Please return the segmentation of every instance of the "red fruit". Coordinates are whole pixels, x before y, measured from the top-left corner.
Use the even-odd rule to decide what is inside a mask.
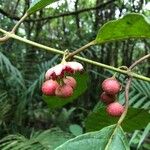
[[[55,95],[55,91],[56,89],[59,85],[56,81],[52,80],[48,80],[44,82],[42,86],[42,90],[43,94],[51,96],[49,95]]]
[[[76,84],[77,84],[75,79],[74,78],[70,76],[65,76],[67,77],[63,79],[63,80],[66,85],[70,85],[74,90],[76,86]]]
[[[118,102],[114,102],[108,105],[106,110],[109,115],[117,117],[121,116],[124,111],[124,107],[119,103]]]
[[[61,87],[61,85],[57,87],[55,91],[55,95],[61,97],[66,98],[72,96],[73,92],[73,88],[69,85],[66,84],[62,85]]]
[[[100,100],[106,104],[110,104],[110,103],[114,102],[115,98],[115,96],[109,95],[105,92],[103,92],[100,97]]]
[[[114,78],[107,78],[109,79],[105,79],[102,84],[102,88],[107,94],[114,95],[118,93],[120,91],[121,87],[120,83]]]

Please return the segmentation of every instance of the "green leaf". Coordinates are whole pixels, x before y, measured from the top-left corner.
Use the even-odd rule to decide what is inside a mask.
[[[126,14],[123,18],[117,20],[109,21],[109,22],[105,24],[99,29],[98,34],[95,41],[97,42],[95,43],[103,43],[112,41],[117,40],[123,40],[129,38],[150,38],[150,23],[146,17],[140,14],[136,13]]]
[[[51,129],[43,131],[41,131],[33,132],[29,139],[25,137],[22,135],[17,134],[13,135],[9,135],[5,137],[0,140],[0,149],[3,150],[36,150],[34,149],[41,150],[53,150],[60,145],[72,138],[74,137],[70,134],[62,131],[58,128],[51,128]]]
[[[120,126],[112,125],[113,126],[106,127],[99,131],[95,132],[90,132],[79,136],[66,142],[55,149],[56,150],[128,150],[130,149],[126,138],[124,133],[121,127]]]
[[[149,134],[150,132],[150,123],[149,123],[146,128],[145,128],[143,133],[141,137],[140,138],[140,139],[138,143],[137,149],[140,149],[141,146],[144,141]]]
[[[26,11],[28,12],[26,13],[31,14],[41,9],[54,2],[59,1],[57,0],[34,0],[31,4],[30,8]]]
[[[59,128],[54,129],[56,128],[48,130],[47,130],[39,134],[37,137],[33,138],[34,139],[37,141],[41,141],[39,142],[43,145],[45,145],[45,147],[49,147],[49,150],[53,150],[54,149],[68,140],[74,137],[70,134],[66,132],[61,131]]]
[[[127,115],[122,124],[122,128],[127,132],[132,132],[132,131],[144,128],[150,121],[150,115],[147,110],[134,108],[129,108]],[[117,123],[117,122],[119,118],[115,117],[112,117],[108,115],[104,107],[100,109],[96,111],[98,112],[94,112],[90,114],[87,118],[85,122],[86,126],[86,130],[89,131],[94,131],[99,130],[104,127],[109,125]]]
[[[86,74],[77,74],[73,76],[75,77],[73,78],[75,78],[77,82],[77,86],[75,90],[74,91],[72,96],[67,98],[63,98],[54,96],[45,96],[44,94],[43,98],[46,103],[47,103],[50,108],[59,108],[70,102],[71,102],[79,97],[80,95],[84,93],[87,88],[88,75]]]
[[[72,134],[76,136],[81,135],[83,133],[83,129],[81,128],[82,127],[76,124],[73,124],[69,126],[69,129]]]

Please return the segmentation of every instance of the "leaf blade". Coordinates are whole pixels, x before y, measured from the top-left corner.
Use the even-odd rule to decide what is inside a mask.
[[[30,8],[27,10],[27,14],[31,14],[41,9],[54,2],[59,1],[57,0],[34,0],[31,4]]]
[[[115,125],[111,125],[113,126],[106,127],[99,131],[87,133],[79,136],[66,142],[60,146],[55,149],[56,150],[93,150],[91,149],[98,150],[129,150],[129,146],[126,138],[123,131],[120,126]],[[118,142],[121,143],[119,148],[118,146]]]
[[[150,38],[150,24],[147,18],[143,15],[136,13],[126,14],[123,18],[116,20],[110,21],[103,25],[99,30],[97,36],[95,40],[97,44],[99,43],[103,43],[112,41],[117,40],[122,40],[130,38]]]
[[[150,115],[147,110],[134,108],[129,108],[127,115],[122,124],[122,128],[127,132],[131,132],[137,129],[141,129],[147,125],[150,121]],[[98,112],[94,112],[89,115],[85,121],[86,129],[88,131],[94,131],[99,130],[104,127],[109,125],[117,123],[117,122],[119,118],[109,116],[106,112],[105,108],[102,108],[98,110],[96,111]],[[144,115],[144,119],[143,117]]]

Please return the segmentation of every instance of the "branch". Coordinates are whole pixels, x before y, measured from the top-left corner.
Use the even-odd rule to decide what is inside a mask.
[[[12,38],[23,42],[37,47],[44,49],[48,51],[53,52],[58,54],[62,54],[63,56],[64,52],[65,51],[63,51],[53,48],[37,43],[30,40],[28,40],[24,38],[18,36],[12,33],[6,31],[0,28],[0,32],[1,32],[7,35],[7,36]],[[129,72],[128,71],[113,67],[114,66],[111,66],[97,62],[89,59],[74,55],[76,56],[72,57],[82,61],[95,65],[101,67],[114,71],[120,73],[127,75],[129,74]],[[133,72],[130,72],[130,74],[132,77],[142,80],[149,81],[150,83],[150,78],[140,75],[137,74]],[[87,46],[86,48],[88,48]]]
[[[26,22],[31,22],[42,21],[47,20],[54,19],[67,16],[75,15],[89,11],[94,10],[100,9],[105,7],[109,4],[114,2],[117,0],[110,0],[107,2],[94,7],[81,9],[81,10],[71,12],[67,12],[60,14],[46,17],[42,18],[34,19],[29,19],[23,20]],[[10,14],[1,9],[0,8],[0,13],[1,13],[6,16],[10,18],[10,19],[19,20],[20,20],[20,17],[14,16],[13,16]]]
[[[15,16],[9,13],[4,11],[4,10],[0,8],[0,13],[4,15],[5,16],[6,16],[11,19],[18,20],[20,20],[20,17]]]
[[[28,15],[26,12],[17,23],[10,32],[10,34],[14,34],[17,29],[19,26],[25,19]],[[4,42],[8,40],[10,38],[8,34],[4,36],[5,37],[0,38],[0,42]]]
[[[150,54],[148,54],[144,56],[132,64],[129,68],[131,70],[132,69],[144,60],[150,57]]]
[[[54,16],[50,16],[45,18],[33,19],[28,19],[26,20],[26,19],[28,15],[26,12],[21,18],[13,16],[10,14],[6,12],[0,8],[0,13],[1,13],[10,18],[13,19],[19,20],[12,30],[11,31],[10,33],[13,33],[11,34],[15,33],[16,30],[23,21],[40,21],[45,20],[57,18],[71,15],[74,15],[84,12],[97,9],[105,7],[106,5],[115,1],[117,0],[111,0],[107,2],[95,7],[87,8],[73,12],[65,13]],[[8,40],[9,38],[9,36],[7,35],[3,36],[5,37],[0,38],[0,42],[4,42]]]
[[[125,110],[121,117],[120,118],[118,122],[119,126],[121,124],[125,117],[127,113],[129,105],[129,91],[131,84],[131,83],[133,76],[130,74],[132,69],[140,63],[146,59],[150,58],[150,54],[148,54],[144,56],[138,60],[133,63],[128,69],[129,74],[127,75],[129,76],[125,89]]]
[[[13,28],[11,32],[14,33],[15,33],[16,30],[23,21],[27,18],[28,14],[26,12],[17,23]]]
[[[95,45],[95,41],[91,41],[91,42],[87,44],[76,50],[69,54],[66,58],[66,59],[71,58],[75,55],[79,53],[89,47],[93,45]]]

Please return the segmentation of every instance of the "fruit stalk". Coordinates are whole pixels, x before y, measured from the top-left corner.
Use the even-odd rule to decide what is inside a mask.
[[[131,84],[131,82],[133,78],[134,77],[130,75],[130,71],[131,72],[133,68],[146,59],[150,58],[150,54],[148,54],[142,57],[136,61],[129,67],[128,72],[128,79],[125,89],[125,109],[118,122],[117,125],[120,125],[124,119],[127,113],[129,105],[129,91]]]

